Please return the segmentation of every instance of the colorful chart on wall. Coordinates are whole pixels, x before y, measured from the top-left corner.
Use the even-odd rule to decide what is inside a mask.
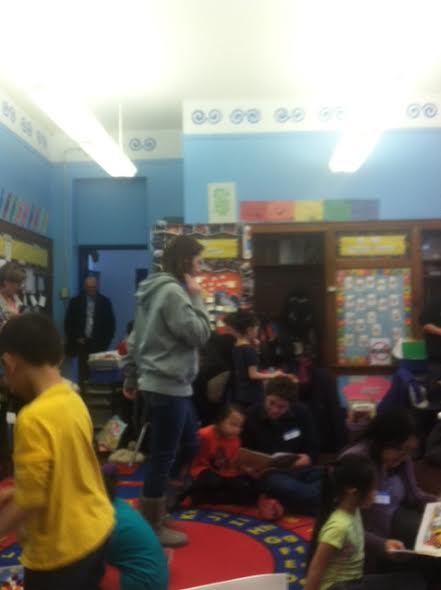
[[[380,365],[391,365],[391,348],[399,338],[408,337],[411,333],[411,269],[352,269],[337,271],[337,336],[338,364],[353,366]]]
[[[365,402],[378,404],[382,399],[391,386],[392,380],[389,375],[346,375],[338,377],[338,390],[342,401],[342,405],[346,406],[355,402]]]

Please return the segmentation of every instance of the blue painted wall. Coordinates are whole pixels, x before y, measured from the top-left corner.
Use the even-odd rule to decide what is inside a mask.
[[[149,262],[146,250],[101,250],[99,253],[99,259],[97,263],[93,264],[93,270],[100,272],[100,291],[111,299],[116,319],[116,334],[111,346],[113,347],[125,337],[127,323],[134,319],[135,307],[135,286],[136,270],[149,267]]]
[[[208,221],[207,194],[207,184],[211,182],[236,181],[238,200],[284,200],[348,198],[380,199],[380,215],[382,219],[400,219],[441,217],[441,129],[413,129],[409,130],[393,130],[385,133],[368,160],[358,172],[349,175],[333,174],[328,170],[328,162],[336,144],[337,134],[328,132],[281,134],[206,136],[184,136],[184,200],[185,220],[190,223]]]
[[[52,197],[50,189],[50,183],[51,165],[45,158],[5,127],[0,124],[0,188],[4,188],[6,192],[10,192],[27,201],[50,211],[52,204]],[[48,234],[50,238],[53,230],[53,219],[49,218]]]
[[[51,171],[51,191],[53,195],[53,210],[52,217],[56,220],[53,236],[57,247],[54,250],[54,313],[57,321],[61,326],[66,303],[59,298],[61,287],[68,287],[71,294],[78,292],[78,245],[133,245],[148,244],[148,229],[156,220],[166,216],[183,216],[183,195],[182,160],[153,160],[137,162],[138,170],[138,178],[131,180],[112,179],[97,165],[89,162],[85,163],[54,164]],[[127,209],[128,197],[131,201],[131,207]]]

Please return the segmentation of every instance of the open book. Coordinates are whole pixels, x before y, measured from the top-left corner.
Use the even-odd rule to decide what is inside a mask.
[[[240,448],[238,460],[239,464],[254,468],[258,471],[266,471],[270,469],[290,469],[299,456],[299,455],[292,453],[276,453],[272,455],[267,454],[255,451],[245,448]]]
[[[394,553],[402,553],[426,555],[436,557],[441,557],[441,502],[427,503],[421,522],[415,544],[414,550],[399,550]]]

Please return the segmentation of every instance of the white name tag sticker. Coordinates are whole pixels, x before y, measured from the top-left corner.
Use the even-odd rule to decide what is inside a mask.
[[[286,432],[283,436],[283,440],[286,441],[292,440],[298,438],[301,434],[301,430],[299,429],[293,429],[291,430]]]
[[[385,492],[378,492],[375,496],[375,504],[385,505],[389,505],[391,501],[390,494],[389,494]]]

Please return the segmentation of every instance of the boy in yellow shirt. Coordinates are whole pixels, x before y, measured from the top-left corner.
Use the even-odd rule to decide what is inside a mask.
[[[104,550],[113,526],[113,510],[105,490],[98,462],[93,449],[93,429],[88,412],[81,398],[61,378],[58,367],[63,355],[62,341],[51,319],[41,314],[30,313],[12,318],[4,326],[0,333],[0,357],[6,380],[11,391],[27,403],[18,415],[15,430],[14,465],[15,490],[0,497],[0,536],[18,528],[23,551],[22,560],[25,570],[25,590],[98,590],[104,567]]]

